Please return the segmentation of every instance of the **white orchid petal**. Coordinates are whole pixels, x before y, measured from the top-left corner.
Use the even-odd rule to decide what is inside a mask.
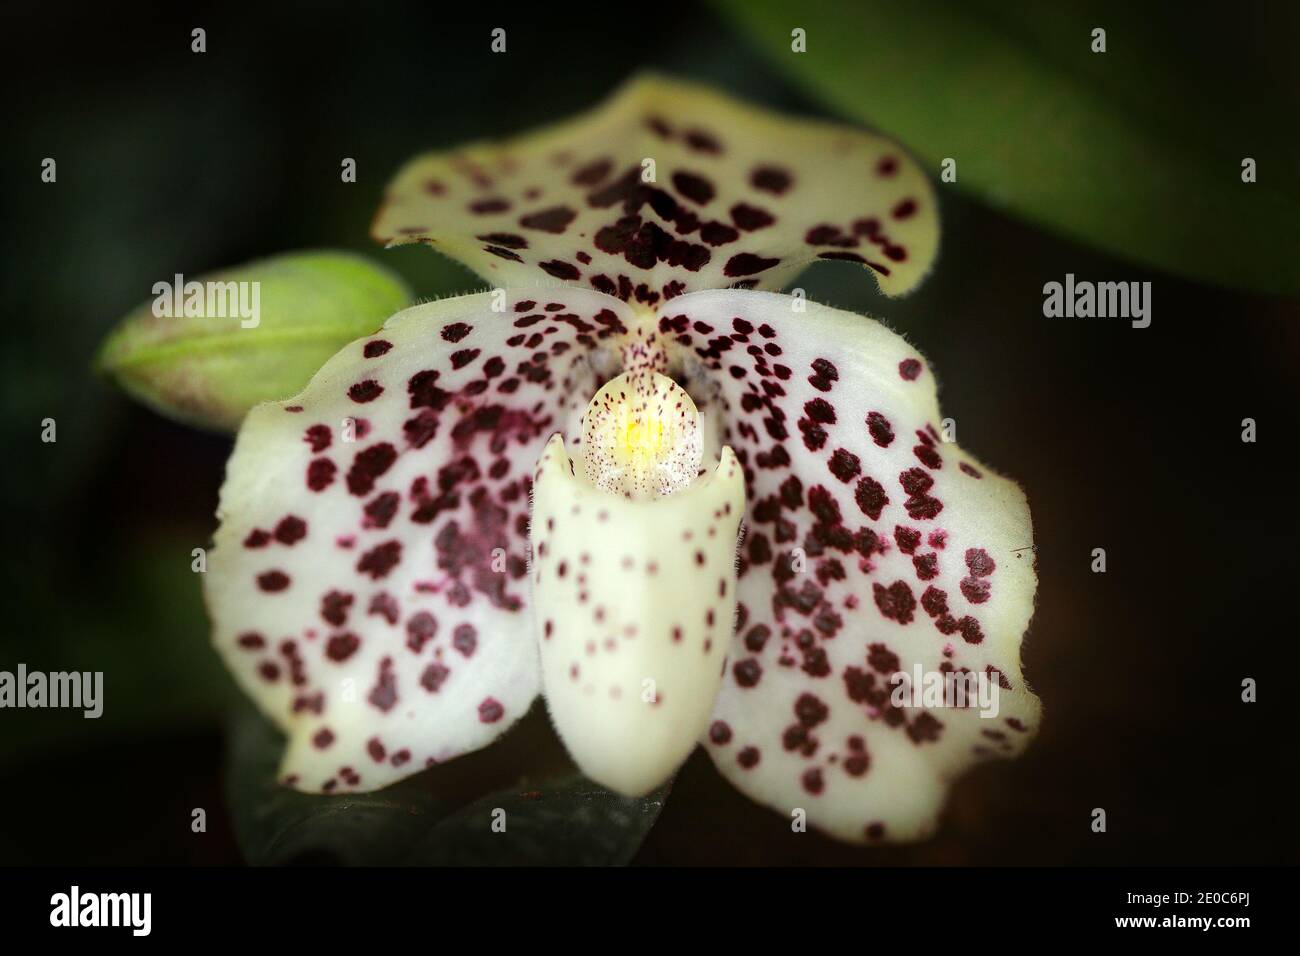
[[[540,687],[527,580],[527,522],[533,466],[552,432],[570,429],[599,383],[592,364],[633,320],[630,310],[620,301],[586,290],[546,288],[474,295],[417,306],[396,315],[376,334],[347,346],[324,365],[299,397],[254,408],[240,431],[221,494],[219,530],[204,581],[216,646],[244,689],[290,738],[280,774],[288,784],[310,793],[373,789],[491,742],[525,713]]]
[[[812,825],[848,841],[907,840],[931,833],[952,779],[981,759],[1016,755],[1038,728],[1040,708],[1020,669],[1020,646],[1032,612],[1036,583],[1029,512],[1021,490],[942,437],[932,369],[907,342],[874,321],[848,313],[767,293],[722,290],[684,295],[661,310],[660,331],[697,360],[720,389],[731,418],[722,440],[733,447],[746,472],[748,506],[738,585],[738,624],[707,744],[718,768],[746,794],[788,816],[802,809]],[[997,715],[983,716],[979,707],[894,706],[891,677],[918,668],[925,675],[970,673],[997,692]]]

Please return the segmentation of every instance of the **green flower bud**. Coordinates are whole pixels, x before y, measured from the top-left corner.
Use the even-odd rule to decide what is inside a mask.
[[[220,431],[235,431],[251,406],[296,395],[325,361],[349,342],[376,331],[390,315],[409,303],[410,293],[398,276],[358,255],[343,252],[317,251],[286,254],[199,277],[174,276],[153,285],[154,298],[128,314],[103,344],[95,364],[135,398],[164,415],[195,426]]]

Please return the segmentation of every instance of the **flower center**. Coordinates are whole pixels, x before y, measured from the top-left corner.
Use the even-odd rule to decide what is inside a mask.
[[[689,394],[668,376],[643,368],[614,377],[598,391],[583,416],[583,456],[586,478],[602,490],[635,499],[663,497],[685,489],[699,474],[703,445],[699,414]]]

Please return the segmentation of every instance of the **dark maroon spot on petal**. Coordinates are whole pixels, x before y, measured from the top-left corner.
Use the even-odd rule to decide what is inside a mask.
[[[719,154],[722,150],[721,145],[715,137],[704,131],[696,129],[687,131],[684,137],[687,146],[696,151],[711,154]]]
[[[975,468],[968,463],[962,461],[959,465],[959,469],[964,473],[976,479],[982,479],[982,474]]]
[[[309,445],[314,453],[318,453],[328,448],[332,440],[332,434],[329,426],[318,424],[308,428],[303,438]]]
[[[824,790],[824,783],[822,773],[819,768],[810,768],[803,773],[802,778],[802,785],[807,792],[813,795],[818,795]]]
[[[828,392],[833,388],[833,383],[839,379],[837,367],[831,362],[824,358],[817,358],[810,363],[814,374],[808,377],[808,383],[820,391]]]
[[[948,614],[947,596],[945,591],[934,586],[929,586],[922,595],[921,602],[922,606],[931,617],[938,617]]]
[[[927,467],[938,471],[942,466],[942,458],[933,446],[928,444],[922,444],[914,447],[913,451],[916,457]]]
[[[833,424],[838,420],[833,406],[823,398],[814,398],[805,404],[804,411],[812,420],[823,424]]]
[[[803,240],[810,245],[827,245],[843,247],[857,246],[859,240],[853,236],[845,234],[841,228],[832,224],[822,224],[809,228]]]
[[[385,340],[371,340],[364,345],[363,352],[364,358],[373,358],[381,356],[390,351],[392,347],[391,343]],[[322,449],[313,449],[318,451]]]
[[[402,548],[400,541],[393,540],[376,546],[362,555],[356,566],[356,570],[361,573],[367,574],[374,580],[378,580],[386,576],[400,560]]]
[[[259,549],[265,547],[271,540],[271,534],[263,529],[253,529],[245,538],[243,542],[244,547],[251,549]]]
[[[867,661],[871,668],[884,675],[888,676],[901,669],[901,663],[898,655],[889,650],[886,645],[879,643],[874,643],[869,646]]]
[[[775,217],[762,208],[743,203],[737,203],[730,211],[733,223],[740,229],[747,231],[752,231],[766,227],[775,222]]]
[[[438,370],[427,369],[419,372],[412,376],[408,383],[408,392],[410,396],[410,407],[414,409],[423,407],[439,411],[449,402],[449,395],[435,384],[440,374]]]
[[[412,447],[421,448],[436,435],[438,427],[438,415],[430,409],[426,408],[403,424],[403,431],[407,440]]]
[[[671,179],[674,187],[680,194],[699,205],[705,205],[713,199],[715,192],[713,185],[708,179],[700,175],[684,171],[678,171],[673,174]]]
[[[895,526],[894,539],[903,553],[910,555],[914,553],[921,540],[921,532],[915,529],[908,528],[901,526]]]
[[[904,505],[908,513],[913,519],[920,520],[934,519],[942,510],[943,503],[927,494],[928,490],[933,486],[934,480],[929,473],[920,468],[912,468],[901,473],[899,477],[902,486],[909,496]]]
[[[747,658],[736,663],[733,668],[733,675],[738,686],[748,688],[754,687],[762,677],[762,667],[755,658]]]
[[[400,503],[400,495],[395,492],[385,492],[368,503],[364,508],[365,519],[363,521],[363,527],[384,529],[388,526],[395,514]]]
[[[982,642],[984,638],[981,628],[977,620],[970,616],[965,616],[957,622],[963,638],[967,643],[978,644]]]
[[[261,590],[272,593],[282,591],[290,586],[290,578],[285,573],[278,571],[268,571],[257,576],[257,584]]]
[[[307,523],[295,515],[286,515],[277,525],[274,531],[274,536],[280,543],[291,546],[306,536],[307,532]]]
[[[337,469],[336,465],[328,458],[317,458],[310,463],[307,469],[306,482],[309,489],[314,492],[321,492],[333,482]]]
[[[477,632],[473,625],[465,622],[456,627],[453,637],[453,646],[464,656],[468,658],[472,656],[477,646]]]
[[[751,769],[759,763],[760,759],[760,751],[755,747],[751,746],[747,746],[740,751],[737,756],[737,761],[740,766],[745,769]]]
[[[734,228],[718,222],[710,222],[703,225],[700,230],[700,237],[706,243],[712,246],[716,246],[735,241],[739,236],[739,232]]]
[[[398,699],[397,684],[391,657],[383,657],[380,662],[376,682],[367,697],[368,701],[379,710],[386,713],[396,706]]]
[[[893,218],[897,220],[904,220],[909,218],[915,214],[917,210],[917,203],[912,199],[905,199],[897,204],[892,211]]]
[[[326,656],[329,660],[340,663],[345,661],[353,655],[360,645],[360,640],[355,634],[348,632],[330,637],[326,643]]]
[[[372,760],[379,762],[383,762],[386,756],[386,750],[382,743],[378,737],[373,737],[367,743],[367,751]]]
[[[961,580],[959,587],[963,594],[971,603],[979,604],[990,600],[991,586],[987,580],[973,577],[967,577]]]
[[[326,749],[335,741],[335,735],[327,728],[322,728],[312,737],[313,745],[318,749]]]
[[[481,722],[489,724],[494,723],[500,720],[504,714],[504,707],[500,702],[491,697],[487,697],[479,704],[478,709],[479,718]]]
[[[922,363],[916,359],[905,359],[899,363],[899,371],[900,375],[904,380],[911,381],[917,379],[921,373],[922,369]]]
[[[711,725],[709,731],[709,737],[711,742],[719,746],[724,745],[730,742],[732,738],[732,730],[726,722],[719,720],[715,720]]]
[[[260,633],[254,632],[247,632],[237,637],[237,642],[240,647],[247,650],[255,650],[263,648],[267,645],[265,639]]]
[[[847,483],[860,472],[860,460],[857,456],[842,448],[836,450],[830,458],[828,467],[832,474],[842,482]]]
[[[354,595],[336,590],[331,590],[322,596],[320,615],[325,621],[335,626],[345,625],[350,606],[354,603]]]
[[[996,563],[983,548],[973,548],[965,550],[965,562],[972,576],[979,578],[988,577],[996,570]]]
[[[811,728],[825,721],[829,714],[829,708],[815,695],[803,692],[794,704],[794,712],[804,727]]]
[[[457,343],[464,339],[472,330],[472,326],[463,322],[457,322],[446,325],[441,331],[441,337],[446,341],[450,343]]]
[[[766,258],[750,253],[740,253],[731,257],[724,267],[724,274],[729,277],[745,276],[766,270],[780,263],[780,258]]]
[[[528,241],[523,237],[512,233],[494,232],[475,236],[478,240],[500,249],[511,250],[523,249],[528,247]],[[522,261],[516,256],[512,256],[517,261]]]
[[[876,172],[878,176],[887,178],[895,175],[898,169],[898,162],[896,157],[890,156],[886,156],[879,160],[876,167]]]
[[[907,729],[908,736],[916,743],[932,742],[938,740],[943,724],[928,712],[922,712],[916,716],[912,723]]]
[[[520,222],[524,227],[538,230],[554,234],[562,234],[576,216],[576,212],[564,206],[556,206],[521,217]]]
[[[874,442],[880,447],[888,447],[894,439],[894,432],[888,420],[879,412],[872,411],[867,418],[867,426]]]
[[[394,447],[386,442],[380,442],[357,453],[347,476],[347,484],[352,494],[359,496],[367,495],[373,488],[376,479],[386,473],[397,458],[397,453]]]
[[[916,601],[908,585],[900,579],[887,587],[873,582],[873,594],[875,602],[882,615],[901,624],[907,624],[912,621],[916,605]]]
[[[938,574],[938,567],[937,554],[932,552],[925,555],[918,555],[913,557],[913,563],[918,579],[924,581],[934,579]]]
[[[437,630],[437,621],[429,611],[419,611],[408,620],[406,626],[408,648],[417,653],[421,652],[426,643],[435,637]]]
[[[475,361],[481,353],[481,349],[464,349],[453,353],[451,357],[451,362],[453,369],[457,370],[461,369]]]
[[[420,682],[426,691],[433,693],[437,692],[450,674],[450,670],[442,664],[435,663],[428,666],[421,675]]]
[[[483,214],[501,213],[507,211],[511,208],[511,203],[505,199],[497,198],[489,198],[475,201],[469,204],[469,210],[473,213],[482,215]]]
[[[773,166],[760,166],[751,172],[750,183],[754,188],[776,195],[780,195],[787,191],[793,181],[791,175],[783,169]]]
[[[581,274],[579,270],[570,263],[559,260],[551,260],[546,262],[538,263],[541,269],[556,278],[563,280],[577,280]]]
[[[855,500],[861,510],[874,520],[878,520],[884,507],[889,503],[889,499],[882,485],[874,479],[869,477],[864,477],[859,481],[855,491]]]
[[[612,169],[612,162],[607,159],[599,159],[585,165],[576,170],[571,177],[571,181],[574,185],[586,187],[596,186],[606,178]]]

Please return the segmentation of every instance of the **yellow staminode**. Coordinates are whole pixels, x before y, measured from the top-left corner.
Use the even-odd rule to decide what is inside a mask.
[[[702,456],[702,439],[698,411],[689,394],[670,378],[647,369],[616,376],[598,391],[588,407],[583,420],[584,469],[588,479],[603,490],[632,498],[650,498],[669,495],[685,488],[697,476]]]

